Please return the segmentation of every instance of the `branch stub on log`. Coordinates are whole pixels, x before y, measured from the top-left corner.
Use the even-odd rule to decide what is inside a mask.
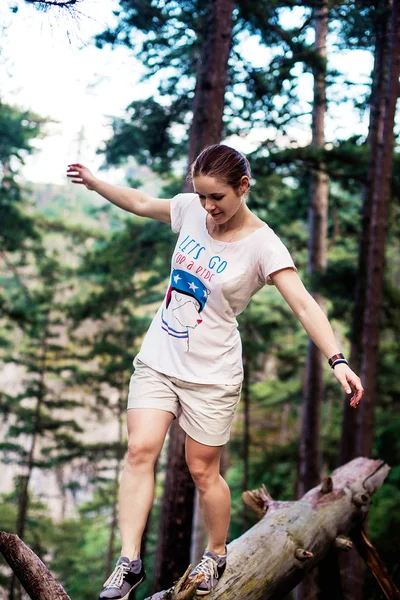
[[[294,555],[296,559],[302,562],[304,562],[309,560],[314,557],[313,553],[306,550],[302,548],[297,548],[295,551]]]
[[[329,476],[325,477],[324,477],[321,484],[321,490],[320,488],[321,493],[326,494],[331,493],[333,490],[333,481],[331,477]]]
[[[335,540],[334,544],[337,549],[345,551],[349,551],[352,549],[353,545],[352,541],[348,537],[342,536],[338,536]]]

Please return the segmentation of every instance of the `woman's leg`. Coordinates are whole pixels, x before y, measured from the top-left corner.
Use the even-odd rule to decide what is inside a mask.
[[[208,550],[219,555],[224,555],[226,551],[226,542],[230,520],[230,491],[227,484],[220,474],[220,460],[223,446],[207,446],[196,441],[187,435],[186,440],[186,459],[191,475],[198,490],[200,505],[203,515],[205,527],[208,535]]]
[[[122,546],[121,555],[133,560],[139,557],[142,536],[153,501],[154,495],[154,472],[155,464],[163,445],[167,431],[174,417],[172,413],[163,410],[142,408],[129,409],[127,419],[129,439],[128,444],[128,450],[121,481],[119,493],[119,522]]]

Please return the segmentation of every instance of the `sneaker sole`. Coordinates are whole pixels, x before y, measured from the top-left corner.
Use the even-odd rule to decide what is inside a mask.
[[[129,600],[131,592],[137,589],[138,586],[143,583],[146,578],[146,574],[145,573],[141,580],[136,583],[129,591],[125,596],[114,600]],[[114,599],[100,598],[100,596],[98,600],[112,600]]]
[[[204,596],[210,594],[212,590],[197,590],[196,592],[196,596]]]
[[[137,587],[142,583],[143,583],[146,578],[146,577],[145,573],[141,580],[134,585],[125,597],[120,600],[129,600],[130,596],[132,591],[136,590]]]

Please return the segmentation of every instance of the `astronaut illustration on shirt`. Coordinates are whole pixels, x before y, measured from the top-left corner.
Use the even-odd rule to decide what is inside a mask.
[[[161,325],[163,330],[173,337],[187,340],[187,347],[186,351],[189,351],[189,329],[193,330],[202,323],[201,313],[207,301],[208,296],[210,292],[202,282],[194,275],[186,271],[174,269],[171,275],[170,285],[168,289],[165,302],[165,306],[162,311],[161,320]]]

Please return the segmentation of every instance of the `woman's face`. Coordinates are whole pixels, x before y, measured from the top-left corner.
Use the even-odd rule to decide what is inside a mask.
[[[221,224],[225,223],[231,219],[243,205],[243,195],[248,187],[248,178],[243,176],[240,188],[237,190],[215,178],[201,174],[193,179],[194,189],[198,196],[203,207],[211,216],[216,223]]]

